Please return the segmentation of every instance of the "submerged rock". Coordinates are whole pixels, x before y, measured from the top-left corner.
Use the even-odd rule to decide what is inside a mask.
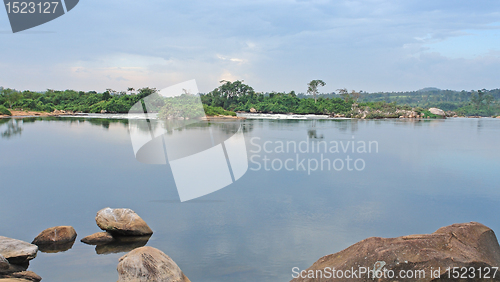
[[[91,245],[100,245],[110,243],[114,241],[115,240],[113,236],[108,232],[100,232],[85,237],[80,241],[84,243]]]
[[[33,240],[32,244],[39,245],[59,243],[65,243],[74,242],[77,236],[77,234],[74,228],[70,226],[58,226],[56,227],[49,228],[43,231]]]
[[[392,270],[396,274],[402,271],[412,270],[425,271],[425,278],[415,279],[410,281],[451,281],[447,268],[457,267],[462,270],[462,267],[476,269],[475,278],[464,279],[463,281],[481,281],[485,279],[478,279],[478,268],[494,271],[493,267],[498,267],[500,263],[500,247],[493,231],[489,228],[479,223],[471,222],[472,223],[456,224],[440,228],[432,234],[403,236],[396,238],[384,238],[372,237],[359,242],[340,252],[321,258],[305,271],[303,277],[298,277],[292,280],[293,282],[306,281],[329,281],[338,280],[319,276],[325,274],[324,269],[334,269],[338,271],[343,271],[365,267],[372,270]],[[351,281],[372,281],[373,275],[369,278],[366,274],[362,277],[347,279]],[[395,281],[386,276],[373,281]],[[472,277],[472,272],[465,275]],[[498,276],[491,281],[498,281]],[[432,269],[434,276],[430,277]],[[312,277],[307,277],[309,273]]]
[[[130,209],[112,209],[108,207],[99,211],[96,216],[96,222],[99,227],[103,230],[107,231],[114,235],[129,236],[140,236],[149,235],[153,234],[153,232],[143,219],[138,216],[135,212]]]
[[[117,268],[119,276],[118,282],[191,282],[171,258],[159,250],[151,247],[142,247],[134,250],[120,258],[119,263]]]
[[[0,254],[12,264],[21,264],[26,262],[36,257],[37,252],[38,250],[38,246],[19,240],[9,238],[0,236]]]

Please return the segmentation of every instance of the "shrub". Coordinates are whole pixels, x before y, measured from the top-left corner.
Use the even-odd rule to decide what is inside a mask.
[[[0,105],[0,114],[3,115],[7,115],[11,116],[12,114],[7,108],[2,105]]]
[[[214,107],[206,105],[203,105],[205,113],[208,116],[214,116],[225,115],[236,116],[236,113],[234,112],[225,110],[221,107]]]

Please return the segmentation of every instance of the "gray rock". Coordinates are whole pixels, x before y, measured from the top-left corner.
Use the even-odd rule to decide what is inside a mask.
[[[191,282],[171,258],[159,250],[151,247],[142,247],[134,250],[120,258],[117,270],[118,270],[119,278],[118,282]]]
[[[0,236],[0,254],[8,260],[12,264],[21,264],[26,262],[36,257],[38,250],[38,246],[19,240],[9,238]]]
[[[96,216],[96,222],[99,227],[103,230],[107,231],[114,235],[129,236],[140,236],[149,235],[153,234],[153,232],[143,219],[130,209],[113,209],[108,207],[99,211]]]
[[[436,108],[430,108],[429,111],[433,114],[443,116],[445,116],[445,112],[443,110]]]

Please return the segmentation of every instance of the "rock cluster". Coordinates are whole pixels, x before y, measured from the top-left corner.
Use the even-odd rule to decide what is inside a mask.
[[[38,247],[23,241],[0,236],[0,281],[30,281],[37,282],[41,280],[41,277],[30,271],[26,271],[29,265],[29,261],[35,258],[38,251]]]
[[[72,247],[77,236],[75,229],[70,226],[55,226],[47,229],[38,234],[31,244],[23,241],[0,236],[0,282],[38,282],[43,278],[28,270],[29,261],[35,258],[38,251],[55,253],[68,250]],[[80,240],[85,243],[96,245],[96,253],[101,254],[127,252],[145,246],[153,232],[143,219],[130,209],[116,209],[106,208],[97,212],[96,223],[104,232],[97,233],[86,237]],[[148,248],[144,255],[145,263],[149,262],[151,267],[140,271],[148,270],[147,277],[157,277],[161,280],[147,280],[151,281],[171,281],[188,282],[176,264],[167,256],[159,251],[162,255]],[[123,268],[124,277],[132,277],[134,265],[130,264]],[[158,261],[147,261],[149,255]],[[176,280],[178,271],[181,275],[181,280]],[[147,281],[145,280],[123,280],[127,281]],[[65,113],[63,110],[56,113]],[[134,257],[134,252],[129,257]]]
[[[153,232],[143,219],[130,209],[125,209],[121,208],[117,209],[113,209],[108,207],[98,211],[95,219],[97,224],[104,232],[95,233],[86,237],[81,240],[84,243],[91,245],[96,245],[96,253],[101,254],[125,252],[130,251],[136,248],[146,245]]]

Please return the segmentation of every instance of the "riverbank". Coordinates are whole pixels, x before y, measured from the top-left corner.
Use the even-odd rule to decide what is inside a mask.
[[[55,116],[74,115],[74,113],[70,112],[63,111],[45,112],[34,111],[16,110],[9,110],[11,113],[11,115],[0,115],[0,118],[22,117],[40,117]]]

